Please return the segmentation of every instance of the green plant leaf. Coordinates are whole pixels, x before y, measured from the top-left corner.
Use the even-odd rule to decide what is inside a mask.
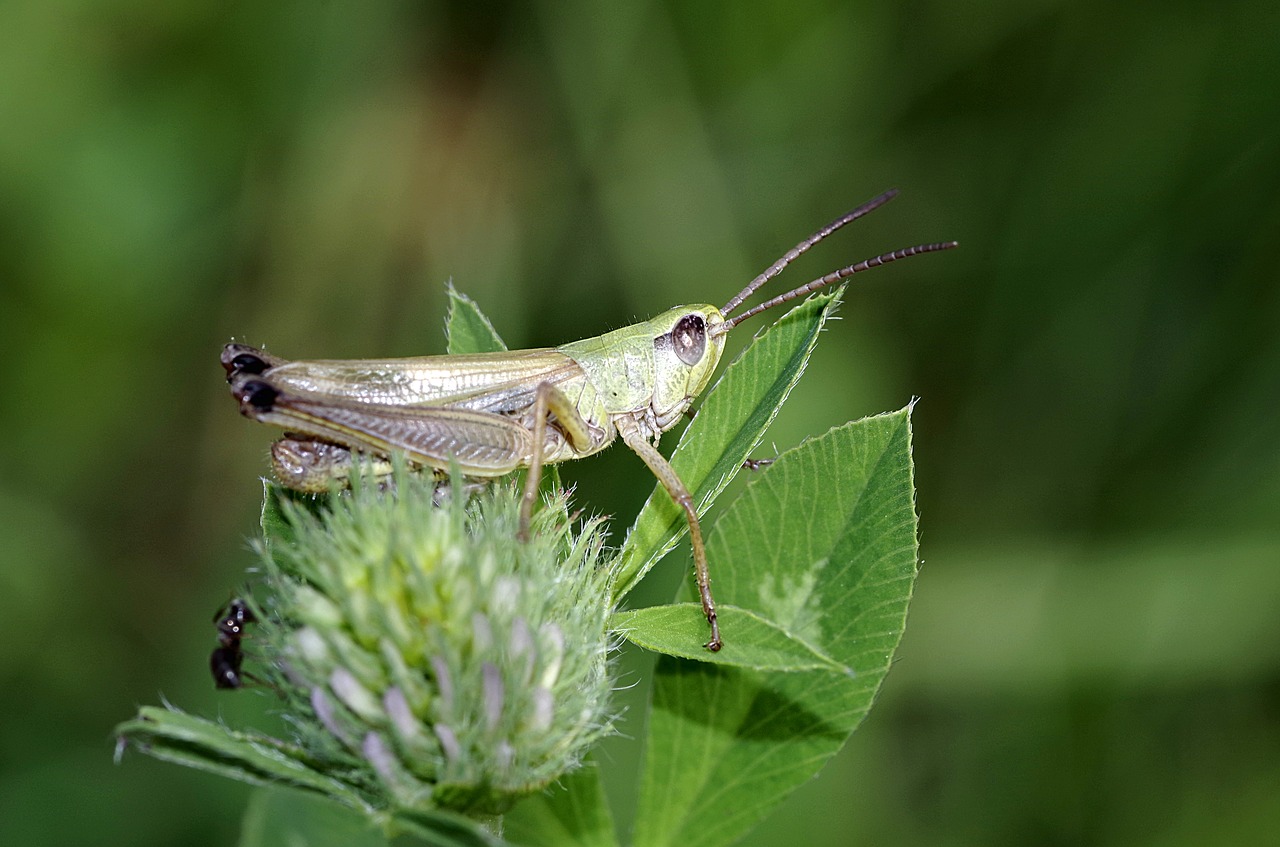
[[[831,314],[843,289],[809,298],[761,332],[723,374],[706,397],[693,421],[684,431],[670,462],[698,505],[698,513],[703,514],[739,470],[756,447],[804,369],[824,323]],[[657,485],[639,514],[622,547],[616,597],[622,598],[688,531],[685,515],[661,485]]]
[[[610,628],[638,646],[649,650],[683,658],[715,664],[771,671],[825,670],[838,673],[848,673],[847,669],[812,645],[754,611],[724,604],[717,605],[718,618],[723,630],[734,635],[720,651],[714,653],[698,645],[707,635],[707,621],[699,603],[682,603],[617,612],[611,619]]]
[[[446,321],[447,352],[451,355],[504,351],[508,349],[488,319],[470,297],[458,292],[451,283],[446,287],[449,303]]]
[[[253,784],[286,783],[301,789],[331,796],[355,808],[369,808],[365,799],[348,784],[321,773],[306,763],[304,752],[262,734],[233,730],[223,724],[190,715],[173,708],[143,707],[135,719],[120,724],[116,729],[117,736],[129,744],[145,747],[148,754],[156,758]]]
[[[506,843],[484,832],[474,821],[445,811],[379,811],[350,784],[327,776],[309,765],[304,751],[258,733],[235,731],[226,726],[173,709],[143,707],[136,718],[117,727],[117,735],[130,744],[146,747],[149,756],[264,787],[288,785],[290,790],[263,790],[246,813],[241,847],[255,847],[260,844],[353,845],[361,847],[388,843],[378,829],[369,823],[374,817],[386,821],[391,831],[406,832],[425,843],[447,847],[501,847]]]
[[[784,454],[726,510],[707,540],[712,560],[733,563],[717,572],[717,593],[725,600],[756,611],[802,637],[856,673],[852,676],[827,672],[769,673],[661,657],[656,673],[635,837],[637,846],[713,847],[735,841],[801,783],[809,779],[842,745],[870,708],[902,633],[917,566],[917,552],[908,409],[845,425]],[[732,644],[733,630],[725,627],[726,644]]]
[[[313,514],[320,514],[326,507],[329,495],[302,493],[285,487],[276,482],[263,478],[263,503],[260,516],[260,526],[265,544],[292,544],[296,536],[294,528],[291,524],[284,505],[287,501]]]
[[[484,830],[474,821],[455,813],[438,810],[397,811],[392,815],[391,828],[414,838],[413,842],[402,836],[395,840],[396,847],[407,847],[411,844],[419,842],[435,847],[512,847],[511,843]]]
[[[600,780],[599,770],[594,761],[588,761],[582,768],[558,779],[558,784],[543,793],[523,800],[503,818],[506,838],[526,847],[560,847],[567,844],[576,847],[615,847],[618,843],[613,821]]]
[[[392,843],[373,818],[319,797],[284,788],[263,788],[253,794],[243,820],[239,847],[387,847],[392,844],[402,847],[423,844],[433,847],[509,847],[508,843],[485,832],[476,822],[452,813],[436,811],[405,813],[396,812],[384,817],[386,829],[400,834]]]
[[[297,791],[264,787],[252,795],[242,823],[239,847],[361,847],[386,847],[389,843],[378,827],[367,816],[324,799]]]
[[[260,519],[260,525],[265,543],[269,545],[276,543],[288,544],[293,541],[295,534],[282,508],[282,501],[295,499],[295,493],[274,482],[263,478],[263,502]]]

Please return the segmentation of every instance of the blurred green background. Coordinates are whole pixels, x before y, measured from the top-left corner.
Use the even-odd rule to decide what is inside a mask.
[[[196,712],[236,717],[270,708],[269,696],[214,692],[206,669],[214,612],[245,578],[270,433],[237,415],[216,357],[230,337],[297,358],[439,353],[446,279],[474,297],[512,346],[547,345],[596,334],[683,302],[722,302],[790,245],[837,214],[892,185],[904,196],[820,246],[783,277],[792,285],[878,252],[922,241],[959,238],[963,248],[861,276],[770,438],[781,450],[845,420],[903,406],[913,395],[924,567],[898,663],[869,719],[844,752],[755,835],[752,844],[1237,844],[1266,842],[1280,827],[1280,244],[1280,5],[1262,2],[808,2],[263,3],[31,0],[7,5],[0,33],[0,468],[0,844],[205,845],[233,843],[248,789],[134,755],[113,767],[111,726],[162,696]],[[636,457],[619,448],[564,470],[583,503],[628,523],[653,484]],[[623,825],[636,744],[620,738],[604,754]],[[670,560],[649,592],[660,598],[681,575]],[[641,680],[644,656],[626,656],[625,682]]]

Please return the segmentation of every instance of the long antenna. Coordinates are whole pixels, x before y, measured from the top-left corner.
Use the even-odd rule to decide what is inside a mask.
[[[832,272],[811,282],[756,306],[726,321],[715,329],[717,335],[726,332],[741,322],[768,309],[809,293],[823,287],[848,278],[856,273],[919,254],[951,249],[960,246],[956,240],[915,246],[893,251]]]
[[[765,283],[780,273],[787,265],[823,239],[849,223],[865,215],[893,199],[899,193],[897,189],[890,189],[838,218],[799,243],[753,280],[721,309],[722,314],[728,315]]]

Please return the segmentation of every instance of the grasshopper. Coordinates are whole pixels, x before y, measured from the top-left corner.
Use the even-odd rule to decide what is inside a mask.
[[[323,491],[352,474],[353,450],[381,464],[373,472],[387,472],[391,454],[401,452],[410,463],[442,473],[454,465],[469,479],[493,478],[527,467],[518,533],[526,538],[543,465],[593,455],[620,437],[643,461],[687,517],[698,593],[711,633],[705,648],[714,652],[722,647],[700,522],[691,494],[656,446],[660,435],[675,426],[712,380],[730,330],[748,318],[860,272],[910,256],[952,248],[957,242],[924,244],[889,252],[837,270],[731,317],[747,298],[820,240],[894,198],[892,189],[845,214],[793,247],[721,308],[703,304],[680,306],[647,321],[559,347],[472,355],[445,355],[394,359],[287,361],[242,344],[227,344],[221,358],[232,391],[245,417],[284,428],[287,435],[272,448],[273,466],[284,485],[305,491]]]

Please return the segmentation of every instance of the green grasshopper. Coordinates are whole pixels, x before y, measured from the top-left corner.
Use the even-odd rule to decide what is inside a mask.
[[[655,445],[662,433],[674,427],[712,380],[729,330],[750,317],[868,269],[914,255],[956,247],[956,242],[925,244],[886,253],[840,269],[730,318],[730,314],[758,289],[823,238],[891,200],[898,192],[888,191],[840,217],[792,248],[721,308],[703,304],[676,307],[648,321],[555,348],[468,355],[446,355],[395,359],[287,361],[242,344],[226,344],[221,359],[233,394],[246,417],[286,429],[286,437],[272,446],[273,467],[284,485],[304,491],[324,491],[351,475],[354,451],[382,464],[374,472],[386,472],[392,453],[402,453],[411,464],[444,472],[455,466],[468,478],[495,478],[528,467],[519,523],[520,538],[526,538],[543,465],[593,455],[620,437],[640,457],[686,515],[701,606],[711,629],[706,649],[717,652],[722,646],[699,519],[689,491]]]

